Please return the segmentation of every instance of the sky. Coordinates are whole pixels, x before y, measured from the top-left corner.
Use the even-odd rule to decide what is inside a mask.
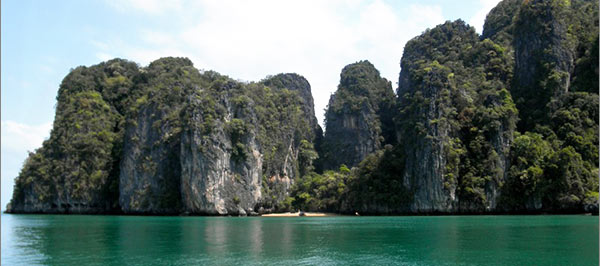
[[[341,70],[345,65],[366,59],[375,65],[383,77],[391,81],[395,90],[400,70],[400,61],[405,43],[424,31],[448,20],[462,19],[481,33],[486,15],[500,0],[465,0],[460,2],[449,0],[304,0],[300,1],[264,0],[253,1],[235,0],[69,0],[47,1],[25,0],[3,0],[1,4],[1,203],[0,210],[4,210],[12,195],[14,179],[18,174],[29,152],[40,147],[44,139],[48,139],[54,116],[57,90],[62,80],[72,68],[83,65],[90,66],[116,57],[131,60],[143,67],[160,57],[181,56],[190,58],[196,68],[215,71],[243,81],[258,81],[269,75],[293,72],[304,76],[311,84],[317,118],[322,123],[325,109],[331,94],[336,90]]]

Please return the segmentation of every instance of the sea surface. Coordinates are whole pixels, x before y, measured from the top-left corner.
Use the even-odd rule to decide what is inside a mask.
[[[599,216],[572,215],[568,216],[457,216],[333,217],[175,217],[53,215],[21,215],[1,214],[1,265],[8,265],[599,265]]]

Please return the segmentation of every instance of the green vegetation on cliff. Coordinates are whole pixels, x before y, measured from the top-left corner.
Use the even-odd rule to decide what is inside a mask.
[[[49,140],[28,159],[16,180],[15,193],[9,209],[15,212],[76,212],[89,213],[113,211],[160,214],[185,212],[187,208],[203,212],[190,207],[189,197],[199,197],[203,195],[184,195],[182,191],[183,177],[198,172],[189,172],[187,153],[189,144],[183,135],[197,137],[198,152],[210,158],[190,162],[206,164],[207,174],[223,171],[232,181],[220,189],[223,199],[228,204],[223,211],[236,211],[234,205],[243,203],[240,199],[249,200],[243,189],[262,192],[261,206],[269,209],[286,208],[279,203],[286,199],[293,179],[314,170],[313,161],[318,157],[313,144],[321,133],[314,114],[310,86],[304,78],[295,74],[280,74],[258,83],[241,83],[212,71],[199,72],[188,58],[163,58],[152,62],[147,68],[138,68],[135,63],[117,59],[89,67],[80,67],[72,71],[64,80],[59,91],[55,124]],[[215,148],[225,144],[225,157],[214,158]],[[251,176],[255,170],[261,171],[256,178]],[[231,191],[227,186],[237,187],[240,191]],[[226,158],[232,159],[223,165]]]
[[[326,132],[323,140],[322,153],[322,159],[324,170],[336,169],[342,164],[350,166],[355,166],[369,154],[378,150],[388,143],[395,143],[396,137],[393,122],[393,113],[395,97],[390,82],[380,76],[379,71],[368,61],[361,61],[344,67],[340,75],[340,83],[336,92],[331,97],[325,116]]]
[[[482,36],[461,20],[441,24],[410,40],[404,48],[396,96],[391,85],[369,61],[359,61],[342,68],[338,89],[331,97],[326,111],[324,136],[314,114],[314,105],[309,82],[298,74],[280,74],[255,82],[239,82],[213,71],[198,71],[187,58],[161,58],[144,67],[117,58],[91,67],[77,67],[66,76],[59,88],[54,125],[49,139],[27,158],[16,181],[9,212],[80,213],[119,212],[149,214],[227,214],[240,215],[296,209],[300,210],[374,214],[419,213],[551,212],[598,211],[599,112],[598,81],[598,6],[594,0],[504,0],[489,13]]]
[[[94,211],[118,210],[118,185],[119,165],[122,152],[122,141],[127,107],[138,93],[133,85],[138,69],[135,63],[116,59],[91,67],[79,67],[71,71],[63,81],[58,91],[55,121],[50,138],[25,161],[22,171],[16,179],[13,199],[11,203],[13,208],[20,208],[28,212],[54,211],[67,212],[79,209],[90,209]]]
[[[449,22],[427,31],[407,44],[402,62],[402,70],[398,92],[399,114],[397,118],[401,146],[411,164],[418,163],[419,158],[426,155],[417,153],[411,154],[411,150],[430,150],[430,154],[434,154],[428,167],[439,167],[434,170],[433,176],[442,176],[441,193],[447,195],[444,200],[448,201],[459,210],[476,211],[491,207],[494,195],[490,191],[502,183],[504,160],[517,119],[517,112],[506,86],[507,81],[511,78],[512,72],[506,50],[489,39],[481,41],[473,29],[461,21]],[[413,165],[408,165],[408,175],[414,178],[431,178],[432,173],[425,172]]]
[[[448,22],[429,30],[407,43],[404,52],[398,90],[397,115],[394,120],[399,142],[365,157],[363,161],[344,175],[340,172],[327,172],[320,176],[313,175],[295,190],[297,206],[316,210],[359,211],[368,213],[432,212],[539,211],[597,211],[598,189],[598,9],[594,1],[536,1],[504,0],[488,14],[482,37],[462,21]],[[343,94],[340,88],[331,101]],[[333,193],[338,199],[337,203],[330,201]],[[339,183],[345,186],[325,185]],[[313,205],[305,204],[308,198]],[[337,194],[328,191],[339,190]]]

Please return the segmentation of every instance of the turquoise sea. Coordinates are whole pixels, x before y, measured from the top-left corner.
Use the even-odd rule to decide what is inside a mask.
[[[171,217],[59,215],[19,215],[1,214],[1,265],[8,265],[598,265],[599,251],[599,216],[570,215],[566,216],[421,216],[365,217]]]

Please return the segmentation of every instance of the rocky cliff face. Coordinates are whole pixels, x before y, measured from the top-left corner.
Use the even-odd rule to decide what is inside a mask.
[[[523,1],[517,8],[508,6],[505,0],[496,9],[514,9],[512,24],[501,30],[512,34],[512,44],[506,48],[514,51],[514,77],[510,83],[510,89],[519,110],[519,130],[522,134],[510,157],[511,162],[509,174],[503,189],[505,195],[502,199],[501,208],[515,210],[570,211],[580,209],[584,205],[597,205],[597,197],[582,192],[588,190],[585,186],[595,187],[596,178],[588,174],[596,168],[582,165],[587,163],[571,163],[580,157],[593,165],[597,165],[598,159],[594,156],[583,156],[590,151],[596,150],[597,136],[597,123],[580,123],[573,120],[598,121],[597,117],[591,115],[597,111],[580,111],[590,109],[575,103],[573,99],[580,103],[587,102],[592,106],[591,99],[596,99],[598,91],[597,53],[598,41],[598,6],[596,1],[573,0],[575,1]],[[551,162],[566,154],[572,156],[569,162],[562,161],[560,168]],[[583,143],[575,144],[570,140],[575,135],[581,136],[588,148],[581,148]],[[536,155],[528,154],[522,150],[531,150],[544,151]],[[567,171],[563,167],[579,169],[566,176]],[[541,153],[548,158],[545,162],[538,161]],[[556,185],[559,178],[562,186]],[[588,118],[574,118],[581,115]],[[594,61],[593,65],[588,63]]]
[[[268,78],[261,82],[266,86],[279,89],[288,89],[286,90],[297,92],[301,100],[301,104],[302,112],[307,115],[306,119],[308,120],[309,126],[314,132],[314,138],[319,140],[322,136],[322,130],[315,115],[314,106],[314,101],[311,90],[311,87],[308,81],[303,77],[294,73],[287,73],[283,74],[279,74]]]
[[[92,67],[78,67],[66,76],[60,87],[57,98],[56,115],[50,138],[44,142],[43,146],[29,155],[20,174],[16,179],[12,202],[7,207],[8,212],[91,213],[118,211],[118,193],[114,192],[118,184],[118,177],[124,119],[127,106],[137,92],[133,85],[133,80],[139,71],[135,63],[122,60],[112,60]]]
[[[515,19],[514,32],[515,66],[515,77],[512,91],[519,109],[530,108],[531,112],[522,112],[520,126],[524,130],[531,130],[534,123],[539,123],[541,118],[547,114],[546,104],[550,101],[550,98],[559,96],[568,91],[570,84],[570,76],[574,67],[574,47],[568,43],[567,31],[568,23],[564,18],[568,13],[567,1],[541,1],[529,1],[521,6]]]
[[[403,183],[412,198],[403,202],[413,212],[477,212],[514,210],[529,211],[574,211],[596,204],[595,192],[582,193],[595,190],[596,178],[589,174],[595,168],[586,166],[584,157],[588,158],[590,165],[597,165],[597,156],[584,156],[597,142],[597,136],[586,132],[597,132],[597,124],[578,124],[573,116],[589,116],[585,121],[598,121],[591,110],[581,111],[572,100],[576,98],[582,107],[586,101],[591,106],[597,90],[590,95],[586,91],[595,84],[582,82],[584,76],[592,77],[591,72],[575,71],[578,65],[586,65],[588,58],[597,58],[595,50],[586,44],[591,41],[597,44],[597,20],[597,5],[587,1],[515,1],[507,0],[500,3],[488,16],[483,34],[480,38],[460,21],[441,25],[410,41],[405,47],[398,91],[400,113],[396,120],[399,131],[399,154],[406,156],[399,165],[403,174]],[[510,152],[518,113],[520,114],[520,129],[525,135],[517,134],[519,140],[514,152]],[[570,140],[576,135],[583,136],[586,148]],[[539,153],[530,153],[525,150],[534,150]],[[513,105],[512,94],[517,102]]]
[[[326,150],[330,153],[325,155],[324,169],[335,169],[344,164],[350,167],[355,166],[369,154],[377,150],[381,149],[380,131],[377,123],[378,119],[368,103],[364,102],[358,110],[351,110],[348,106],[341,110],[335,115],[332,114],[327,116],[327,129],[325,137]],[[330,100],[330,106],[336,102],[335,94]]]
[[[198,72],[189,60],[180,58],[164,58],[152,62],[142,75],[144,82],[137,85],[146,93],[138,98],[132,108],[123,142],[124,146],[120,172],[119,201],[122,211],[129,213],[179,213],[181,206],[180,185],[181,181],[180,142],[183,123],[180,117],[185,105],[186,96],[196,88],[196,84],[200,78]]]
[[[487,14],[484,25],[482,34],[480,40],[489,39],[502,46],[508,48],[512,48],[513,36],[513,21],[520,8],[523,0],[503,0]]]
[[[511,141],[517,114],[508,91],[502,87],[510,76],[510,67],[501,47],[488,40],[480,41],[474,30],[460,21],[443,24],[410,41],[406,46],[403,57],[398,90],[400,114],[397,118],[401,153],[405,156],[402,183],[412,194],[412,200],[407,203],[412,212],[476,212],[494,209],[499,195],[498,188],[503,181],[508,150]]]
[[[88,68],[78,68],[65,79],[58,96],[57,118],[50,138],[39,151],[31,155],[17,181],[14,198],[9,206],[9,212],[84,213],[106,212],[110,211],[139,214],[178,214],[245,215],[258,210],[271,211],[289,208],[289,188],[298,176],[314,169],[312,162],[318,157],[313,144],[320,139],[321,130],[314,115],[312,94],[307,80],[297,74],[281,74],[257,83],[241,83],[211,71],[199,73],[186,58],[164,58],[153,62],[146,68],[140,69],[133,63],[121,60],[114,60]]]
[[[331,96],[326,114],[326,131],[323,143],[323,163],[324,169],[337,169],[342,164],[352,167],[358,165],[367,155],[380,149],[384,145],[395,141],[394,127],[390,114],[393,109],[395,97],[391,88],[391,83],[385,79],[380,77],[379,71],[368,61],[361,61],[347,66],[342,70],[339,87],[335,94]]]
[[[571,1],[555,1],[525,1],[519,7],[514,18],[513,29],[513,45],[515,53],[515,74],[511,90],[519,109],[524,110],[520,114],[519,128],[523,131],[532,130],[535,124],[544,123],[545,117],[550,111],[547,107],[551,100],[562,95],[571,90],[577,58],[587,49],[586,42],[593,41],[597,33],[597,23],[594,27],[594,19],[589,18],[593,13],[597,14],[597,2],[577,0]]]
[[[300,97],[302,112],[307,115],[306,120],[307,118],[308,126],[312,132],[308,132],[305,137],[310,140],[314,147],[315,152],[322,153],[323,131],[315,115],[314,106],[314,101],[311,90],[311,87],[308,81],[303,77],[297,74],[291,73],[286,73],[284,74],[279,74],[261,81],[265,86],[297,92]],[[320,171],[322,168],[321,161],[317,159],[314,163],[315,170]],[[302,175],[307,173],[307,170],[300,173]]]
[[[50,137],[41,148],[30,154],[16,180],[13,199],[7,208],[9,212],[173,214],[240,215],[296,209],[375,214],[415,213],[558,212],[598,211],[598,7],[596,1],[580,0],[504,0],[488,14],[482,37],[462,21],[446,22],[412,39],[405,45],[396,97],[388,81],[367,60],[351,64],[342,69],[338,90],[331,96],[326,115],[326,132],[324,136],[315,116],[310,84],[298,74],[278,74],[257,82],[239,82],[212,71],[200,72],[186,58],[162,58],[143,68],[124,60],[116,59],[90,67],[78,67],[65,78],[59,90],[55,121]]]
[[[322,131],[314,114],[314,105],[310,85],[305,78],[295,74],[279,74],[261,81],[253,92],[247,95],[262,106],[274,106],[271,110],[260,108],[256,109],[258,121],[257,125],[261,150],[264,155],[263,170],[263,197],[261,201],[261,207],[268,211],[286,210],[290,208],[291,200],[289,192],[294,180],[314,170],[316,165],[312,162],[319,157],[315,148],[319,148],[322,136]]]
[[[225,83],[221,89],[227,93],[218,93],[212,89],[202,92],[206,95],[191,96],[188,111],[189,119],[187,129],[183,133],[181,141],[181,188],[183,207],[185,212],[197,214],[244,215],[253,212],[261,197],[262,156],[256,134],[256,130],[250,126],[256,124],[257,119],[253,109],[253,103],[237,104],[232,101],[236,84],[232,83]],[[217,115],[211,122],[211,106],[206,106],[201,99],[211,98],[210,93],[216,103],[222,106],[224,112],[222,116]]]
[[[153,89],[149,89],[148,100],[141,99],[138,123],[132,123],[132,134],[128,134],[125,140],[125,156],[121,172],[121,208],[126,212],[159,213],[182,212],[193,214],[243,215],[257,211],[262,207],[262,211],[285,209],[284,202],[288,196],[288,191],[293,181],[304,170],[299,159],[300,145],[302,141],[314,142],[320,132],[314,113],[310,86],[304,78],[295,74],[281,74],[258,83],[243,84],[212,72],[199,74],[188,62],[167,62],[170,67],[166,70],[157,71],[162,75],[156,77],[161,83]],[[156,84],[149,75],[148,84]],[[153,62],[147,72],[152,75]],[[308,167],[314,158],[308,158]]]

